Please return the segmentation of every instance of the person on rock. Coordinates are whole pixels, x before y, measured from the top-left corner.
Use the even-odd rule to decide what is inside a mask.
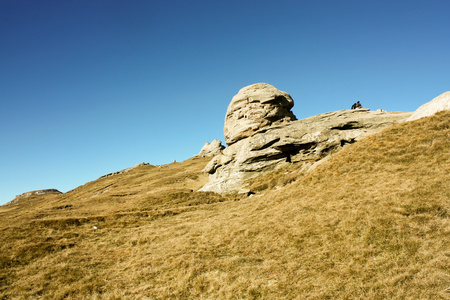
[[[362,108],[362,106],[360,102],[361,101],[358,101],[352,105],[351,109],[357,109]]]

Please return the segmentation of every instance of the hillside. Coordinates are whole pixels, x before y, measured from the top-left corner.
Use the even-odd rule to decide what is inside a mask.
[[[347,145],[307,173],[301,172],[301,166],[294,164],[257,178],[250,182],[250,188],[257,193],[251,197],[195,191],[207,182],[207,175],[200,172],[212,158],[195,157],[183,162],[160,166],[140,166],[125,173],[102,178],[60,195],[32,196],[14,204],[0,207],[0,299],[196,299],[450,299],[450,111],[445,111],[434,116],[395,125],[355,143]]]

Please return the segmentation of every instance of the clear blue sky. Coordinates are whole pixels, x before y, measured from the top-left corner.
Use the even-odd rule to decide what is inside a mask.
[[[450,27],[448,19],[450,1],[381,0],[283,1],[208,0],[198,1],[33,0],[0,0],[0,205],[12,200],[15,195],[35,189],[55,188],[65,192],[107,173],[120,170],[144,161],[153,164],[164,164],[184,160],[199,152],[204,143],[216,138],[223,141],[223,123],[226,109],[232,97],[244,86],[259,82],[267,82],[290,94],[295,102],[294,112],[299,119],[325,112],[349,108],[358,99],[367,108],[394,111],[414,111],[417,107],[450,89]]]

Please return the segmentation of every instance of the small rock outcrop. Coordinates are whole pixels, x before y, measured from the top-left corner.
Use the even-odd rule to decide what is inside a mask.
[[[37,190],[23,193],[23,194],[18,195],[11,201],[5,204],[7,205],[11,205],[16,204],[20,201],[24,199],[28,198],[32,196],[39,195],[57,194],[61,194],[63,193],[56,189],[45,189],[41,190]]]
[[[133,169],[138,167],[143,166],[149,165],[149,163],[141,162],[143,163],[136,164],[135,166],[128,168],[127,168],[123,170],[110,173],[107,174],[99,177],[98,179],[109,177],[111,176],[120,174],[128,172]]]
[[[440,111],[446,110],[450,110],[450,91],[448,91],[431,100],[431,101],[424,104],[417,109],[406,121],[411,121],[419,119],[423,117],[431,116]]]
[[[198,155],[199,156],[205,157],[206,156],[213,156],[221,153],[221,151],[225,149],[225,148],[220,140],[214,139],[211,143],[207,142],[205,144],[202,148]]]
[[[257,83],[243,88],[233,97],[228,107],[225,119],[224,131],[225,141],[228,146],[238,141],[250,136],[257,131],[275,124],[279,124],[283,122],[296,120],[295,115],[291,112],[291,108],[295,105],[289,94],[279,90],[273,86],[266,83]]]
[[[245,180],[256,177],[261,174],[292,163],[300,163],[307,169],[322,159],[346,145],[353,143],[368,135],[378,132],[394,123],[404,121],[411,113],[372,111],[364,108],[331,112],[295,121],[295,116],[290,112],[293,102],[291,98],[287,93],[281,92],[279,96],[275,96],[275,91],[265,98],[265,93],[259,91],[265,87],[272,91],[279,90],[267,84],[257,84],[242,89],[232,100],[228,109],[225,121],[225,135],[228,146],[221,154],[215,156],[202,171],[209,174],[209,182],[199,190],[223,193],[244,190],[243,184]],[[274,118],[268,117],[272,113],[264,114],[272,110]],[[257,92],[254,99],[250,91]],[[265,108],[266,99],[270,105]]]

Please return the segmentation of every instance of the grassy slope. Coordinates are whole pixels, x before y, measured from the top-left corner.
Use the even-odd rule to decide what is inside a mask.
[[[395,126],[362,141],[346,147],[309,173],[300,173],[296,165],[258,178],[252,185],[260,193],[250,198],[194,192],[207,178],[199,172],[209,160],[199,158],[161,167],[143,166],[126,173],[94,181],[65,194],[29,198],[18,206],[0,207],[0,230],[2,238],[0,257],[0,298],[21,298],[40,297],[44,299],[73,298],[125,299],[168,298],[231,298],[390,299],[449,299],[450,294],[450,112]]]

